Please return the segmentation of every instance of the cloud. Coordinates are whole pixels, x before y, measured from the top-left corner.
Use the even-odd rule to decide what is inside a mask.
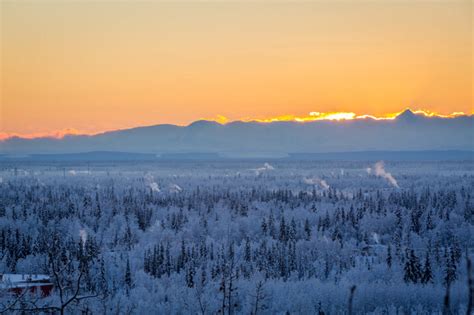
[[[80,130],[73,128],[66,128],[64,129],[51,131],[49,132],[41,132],[25,134],[15,133],[10,133],[0,132],[0,141],[7,140],[11,138],[34,139],[39,138],[45,138],[62,139],[67,136],[76,135],[95,135],[98,133],[93,133]]]

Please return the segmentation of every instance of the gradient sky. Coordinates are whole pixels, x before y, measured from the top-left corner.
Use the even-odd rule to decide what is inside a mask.
[[[400,111],[407,107],[426,109],[444,114],[461,111],[472,114],[473,96],[473,6],[471,1],[428,1],[266,2],[182,2],[44,1],[1,1],[1,91],[0,132],[24,134],[47,133],[70,128],[90,132],[161,123],[185,124],[201,118],[215,118],[220,114],[232,120],[244,118],[264,118],[290,114],[302,116],[314,111],[323,112],[348,111],[363,114],[381,115]]]

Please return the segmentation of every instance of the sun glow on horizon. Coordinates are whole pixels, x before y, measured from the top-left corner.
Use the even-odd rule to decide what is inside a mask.
[[[427,117],[449,118],[453,118],[461,116],[469,115],[463,112],[454,112],[450,114],[441,114],[427,110],[420,109],[412,110],[410,108],[406,108],[405,110],[394,113],[390,113],[382,116],[378,116],[367,114],[358,115],[353,112],[330,112],[326,113],[316,112],[311,112],[306,116],[285,115],[267,118],[253,118],[242,119],[242,121],[252,121],[265,123],[291,121],[298,122],[310,122],[326,120],[331,121],[335,121],[352,120],[361,119],[384,120],[393,120],[404,112],[408,110],[417,115],[421,115]]]
[[[278,122],[290,122],[305,123],[321,121],[344,121],[370,119],[373,120],[393,120],[403,113],[408,110],[417,115],[430,118],[441,118],[448,119],[463,116],[472,116],[474,113],[468,114],[461,112],[454,112],[450,114],[440,114],[432,111],[420,109],[414,110],[407,108],[405,110],[394,113],[390,113],[382,116],[378,116],[367,114],[358,115],[353,112],[330,112],[326,113],[320,112],[310,112],[307,116],[287,115],[283,115],[274,117],[262,118],[250,118],[248,117],[240,119],[232,120],[222,115],[217,115],[212,118],[202,118],[198,120],[214,121],[218,123],[224,125],[237,121],[248,122],[269,123]],[[95,132],[87,132],[72,128],[49,132],[34,133],[28,134],[8,133],[0,132],[0,141],[4,141],[13,138],[30,139],[41,138],[62,139],[67,136],[91,136],[107,132],[122,130],[129,128],[106,130]],[[184,127],[190,124],[178,125]],[[134,126],[138,128],[143,126]]]

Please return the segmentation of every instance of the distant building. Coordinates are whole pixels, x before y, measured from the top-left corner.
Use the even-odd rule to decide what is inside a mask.
[[[16,294],[21,294],[24,290],[28,290],[33,293],[40,292],[42,296],[49,296],[53,288],[53,284],[49,275],[43,275],[35,274],[37,275],[25,274],[4,274],[0,273],[0,290],[7,290]]]
[[[378,244],[369,245],[371,244],[362,247],[361,249],[354,252],[355,264],[357,266],[365,266],[370,265],[381,262],[387,250],[387,246]]]

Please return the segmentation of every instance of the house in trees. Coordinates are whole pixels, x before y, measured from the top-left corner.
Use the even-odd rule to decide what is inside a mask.
[[[373,245],[367,245],[363,246],[360,250],[355,250],[354,252],[355,266],[369,266],[381,262],[384,254],[387,250],[387,248],[385,245],[375,244]]]
[[[5,290],[13,293],[18,295],[24,292],[24,290],[28,290],[32,293],[39,293],[43,296],[49,296],[53,288],[53,283],[48,275],[42,275],[38,274],[34,275],[16,274],[0,274],[0,290]]]

